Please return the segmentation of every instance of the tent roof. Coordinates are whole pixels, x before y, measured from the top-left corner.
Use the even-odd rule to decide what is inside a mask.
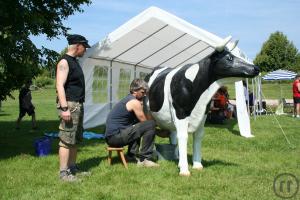
[[[226,40],[193,25],[173,15],[156,7],[150,7],[121,26],[106,37],[103,41],[96,44],[88,50],[85,56],[90,58],[121,62],[143,67],[150,68],[161,66],[175,67],[190,63],[194,63],[199,61],[213,52],[217,46],[222,44]],[[244,54],[236,47],[239,57],[245,58]]]
[[[278,69],[280,70],[273,71],[269,73],[262,77],[265,80],[289,80],[294,79],[297,74],[294,72],[286,70],[284,70]]]

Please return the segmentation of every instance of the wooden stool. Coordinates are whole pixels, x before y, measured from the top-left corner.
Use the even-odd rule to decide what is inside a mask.
[[[108,150],[108,162],[110,166],[112,162],[112,151],[117,151],[118,154],[121,159],[123,164],[126,169],[128,169],[127,163],[124,155],[124,148],[122,147],[112,147],[108,146],[109,147],[106,147],[107,152]]]

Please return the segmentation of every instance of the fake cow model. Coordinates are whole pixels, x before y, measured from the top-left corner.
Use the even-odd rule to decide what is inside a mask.
[[[219,87],[226,83],[235,81],[231,77],[253,77],[259,74],[259,68],[248,62],[240,56],[233,53],[225,46],[229,41],[216,49],[216,51],[206,58],[195,64],[188,64],[184,66],[172,69],[170,68],[157,68],[150,74],[149,83],[149,102],[147,103],[152,115],[160,127],[173,131],[176,131],[179,151],[179,161],[180,175],[189,176],[190,174],[188,167],[187,154],[187,149],[188,133],[193,133],[193,168],[200,170],[203,168],[201,161],[201,140],[204,133],[204,125],[206,118],[206,108],[212,97]],[[237,45],[234,43],[231,50]]]

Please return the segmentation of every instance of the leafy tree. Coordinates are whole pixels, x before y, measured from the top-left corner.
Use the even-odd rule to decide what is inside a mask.
[[[84,4],[90,4],[92,0],[6,0],[1,0],[0,3],[0,101],[4,99],[10,94],[12,90],[20,88],[26,81],[35,77],[40,71],[39,66],[50,67],[55,62],[59,55],[54,51],[45,48],[39,49],[33,44],[29,37],[31,35],[36,36],[42,34],[46,35],[50,40],[61,35],[66,35],[69,28],[63,25],[63,20],[65,20],[76,12],[80,12],[84,11],[79,7]]]
[[[261,70],[266,72],[275,70],[280,69],[286,69],[290,70],[297,71],[297,67],[298,65],[298,70],[300,69],[300,65],[299,67],[300,62],[299,58],[300,56],[297,49],[292,42],[289,41],[285,35],[281,32],[277,31],[277,32],[271,34],[268,40],[264,43],[260,52],[256,57],[254,61],[254,65],[255,64],[261,68]]]

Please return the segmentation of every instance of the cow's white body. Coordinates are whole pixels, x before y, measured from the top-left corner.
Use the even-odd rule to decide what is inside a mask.
[[[201,163],[201,141],[204,134],[204,124],[206,119],[206,115],[205,113],[207,104],[209,103],[212,97],[219,88],[227,82],[231,82],[238,79],[234,78],[226,78],[218,80],[209,86],[201,96],[199,99],[190,116],[180,120],[176,116],[175,111],[172,105],[172,98],[170,90],[171,80],[174,74],[181,69],[180,67],[171,71],[167,76],[165,80],[164,95],[164,102],[162,107],[159,112],[150,112],[155,119],[159,126],[165,128],[169,130],[174,131],[172,135],[171,141],[176,142],[175,136],[177,137],[179,152],[179,166],[181,175],[189,175],[190,173],[188,169],[187,154],[187,145],[188,133],[193,133],[193,169],[202,169],[203,167]],[[199,64],[195,64],[191,66],[189,71],[185,74],[187,79],[193,81],[199,69]],[[150,78],[148,83],[150,88],[153,81],[161,71],[162,71],[166,68],[162,68],[154,72],[154,73]]]
[[[188,133],[193,134],[193,169],[202,169],[201,158],[201,142],[204,132],[204,125],[206,118],[206,108],[212,97],[221,86],[229,82],[233,82],[238,80],[242,77],[254,77],[259,73],[259,69],[240,55],[238,50],[233,49],[237,43],[233,45],[229,45],[231,50],[226,49],[225,45],[229,42],[229,38],[214,53],[198,63],[170,69],[166,68],[155,69],[150,76],[148,83],[150,88],[149,93],[149,97],[148,108],[159,126],[174,132],[177,138],[179,154],[179,166],[181,175],[190,175],[187,158],[187,149]],[[175,143],[175,139],[170,140]]]

